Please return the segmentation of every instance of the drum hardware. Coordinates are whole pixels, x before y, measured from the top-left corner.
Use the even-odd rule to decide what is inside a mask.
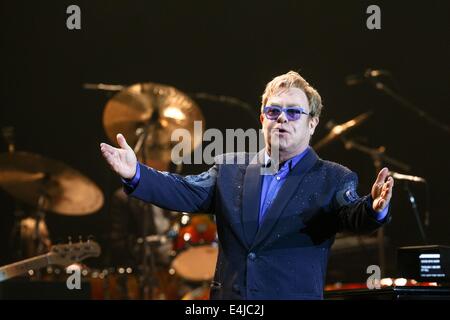
[[[34,207],[41,211],[50,212],[62,215],[71,216],[78,216],[91,214],[97,211],[102,207],[104,200],[103,195],[99,188],[90,180],[76,170],[59,161],[44,157],[40,155],[27,152],[17,151],[0,154],[0,187],[17,199]]]
[[[202,141],[202,137],[194,129],[194,121],[200,121],[204,123],[205,120],[198,106],[190,97],[173,87],[155,83],[140,83],[125,88],[114,95],[106,104],[103,115],[103,123],[107,136],[111,142],[116,143],[116,134],[121,133],[126,137],[129,144],[134,146],[134,150],[144,163],[151,162],[166,164],[171,163],[171,148],[174,143],[171,139],[172,132],[177,129],[187,129],[192,138],[191,151],[198,147]]]
[[[364,73],[364,77],[352,75],[347,77],[346,83],[350,86],[359,84],[363,82],[368,82],[375,90],[380,91],[390,97],[395,101],[401,106],[427,122],[431,126],[438,128],[448,134],[450,134],[450,127],[446,124],[440,121],[426,112],[421,108],[416,105],[384,83],[379,80],[379,76],[385,76],[395,81],[395,79],[392,74],[392,73],[387,70],[373,70],[369,68]]]
[[[42,232],[46,229],[45,217],[48,212],[68,216],[79,216],[91,214],[99,210],[103,205],[104,200],[102,192],[93,182],[76,170],[59,161],[48,158],[32,153],[20,151],[14,151],[0,154],[0,186],[16,200],[15,221],[11,237],[19,236],[21,240],[11,239],[12,243],[20,243],[29,246],[24,237],[28,235],[28,239],[34,242],[34,248],[28,250],[28,257],[41,254],[50,245],[46,243],[49,237]],[[21,202],[30,206],[33,213],[29,219],[25,220],[25,210],[20,209]],[[30,225],[34,225],[34,231],[32,235],[28,232],[24,233]],[[19,248],[18,257],[25,258]],[[13,146],[9,150],[16,150]]]
[[[376,172],[378,174],[380,168],[381,171],[381,163],[384,162],[390,164],[403,170],[409,172],[411,169],[409,165],[401,161],[395,159],[385,154],[386,149],[383,145],[377,148],[372,148],[368,147],[356,142],[356,141],[341,137],[341,141],[343,142],[345,148],[348,150],[354,149],[363,153],[370,156],[374,163],[374,167],[377,169]]]
[[[8,152],[12,153],[13,152],[15,151],[15,146],[14,139],[15,135],[14,134],[14,130],[15,130],[13,126],[5,126],[7,127],[2,127],[2,135],[4,139],[7,144],[8,148]]]
[[[373,164],[375,171],[376,176],[382,168],[382,163],[385,162],[395,166],[401,168],[406,171],[410,171],[410,166],[385,154],[386,147],[382,146],[375,148],[371,148],[358,143],[352,140],[345,138],[341,135],[340,139],[344,144],[345,148],[348,150],[354,149],[368,155],[372,158]],[[379,265],[382,273],[381,276],[383,276],[386,269],[385,237],[384,228],[379,228],[377,232],[378,244]]]
[[[332,120],[327,123],[327,127],[330,131],[327,136],[326,136],[314,145],[314,150],[318,150],[340,137],[352,129],[360,125],[368,119],[373,113],[372,111],[368,111],[344,123],[340,124],[335,124]]]
[[[395,166],[401,168],[406,171],[410,171],[410,166],[400,161],[386,155],[384,147],[380,147],[376,149],[372,149],[362,145],[350,140],[342,139],[347,149],[353,148],[371,156],[373,160],[375,169],[377,173],[380,171],[382,166],[381,163],[383,161],[390,164]],[[425,232],[417,208],[414,195],[408,185],[408,181],[421,182],[426,183],[426,180],[420,177],[402,174],[390,170],[390,175],[394,177],[395,179],[404,181],[404,189],[408,195],[408,200],[410,204],[415,217],[422,240],[426,244],[427,242]],[[429,212],[427,209],[426,220],[425,219],[427,225],[429,222]],[[377,232],[382,232],[382,228]]]

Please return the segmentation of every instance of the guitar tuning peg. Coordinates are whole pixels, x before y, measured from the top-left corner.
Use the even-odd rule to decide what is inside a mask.
[[[68,243],[71,244],[72,244],[72,237],[70,236],[68,236]]]
[[[91,241],[95,239],[96,238],[92,235],[89,235],[87,238],[87,242],[89,243]]]
[[[79,237],[79,242],[82,243],[83,241],[83,239],[82,235],[79,235],[78,239]]]

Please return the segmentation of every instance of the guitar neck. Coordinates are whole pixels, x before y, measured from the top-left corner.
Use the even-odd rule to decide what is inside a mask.
[[[30,270],[34,270],[39,269],[45,267],[49,264],[48,254],[45,254],[38,256],[17,262],[1,267],[0,268],[0,282],[18,276],[25,274]]]

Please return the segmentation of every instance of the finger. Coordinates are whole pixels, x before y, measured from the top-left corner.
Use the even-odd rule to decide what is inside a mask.
[[[102,154],[105,158],[107,160],[112,160],[116,158],[115,153],[113,152],[107,151],[103,151]]]
[[[376,181],[374,183],[378,185],[384,183],[389,174],[389,169],[386,167],[379,171]]]
[[[119,149],[115,148],[105,148],[101,150],[102,154],[105,158],[110,158],[111,160],[116,159],[119,157]]]
[[[387,181],[383,185],[382,191],[387,192],[391,191],[393,188],[394,181],[393,181],[392,177],[389,177]]]
[[[378,200],[376,204],[376,210],[380,211],[384,209],[387,205],[389,202],[385,199],[381,197],[376,200]]]
[[[101,143],[100,146],[100,148],[102,152],[104,151],[108,151],[112,153],[117,148],[115,148],[112,146],[105,143]]]
[[[131,149],[129,145],[127,143],[125,138],[122,134],[118,133],[120,134],[117,134],[117,141],[119,145],[122,149]]]
[[[388,191],[383,197],[382,199],[387,203],[389,203],[391,199],[392,195],[392,194],[393,193]]]
[[[387,202],[389,202],[392,196],[393,188],[394,181],[391,177],[386,184],[385,190],[384,193],[385,193],[383,197],[386,201]]]
[[[116,149],[117,148],[113,148],[101,147],[101,151],[103,155],[104,155],[108,154],[113,155],[118,152]]]
[[[373,209],[378,212],[381,210],[382,206],[381,207],[382,203],[382,199],[380,198],[378,198],[374,200],[373,205]]]
[[[392,189],[394,185],[394,181],[393,177],[390,176],[388,179],[389,185],[390,183],[390,188]]]

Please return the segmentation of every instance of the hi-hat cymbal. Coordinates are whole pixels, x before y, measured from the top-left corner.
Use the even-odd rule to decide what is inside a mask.
[[[91,214],[100,209],[103,205],[104,200],[103,195],[99,188],[91,181],[80,173],[61,162],[35,154],[24,152],[0,153],[0,186],[14,197],[32,206],[39,206],[44,210],[66,215],[74,216]],[[40,203],[40,199],[45,199]]]
[[[126,138],[130,146],[135,147],[143,133],[147,134],[147,138],[142,140],[142,149],[137,152],[139,158],[145,152],[146,160],[153,160],[170,163],[171,148],[176,142],[171,141],[172,132],[176,129],[185,129],[190,133],[191,141],[191,151],[197,147],[202,141],[201,133],[194,131],[194,121],[200,121],[204,122],[204,118],[196,103],[186,95],[173,87],[154,83],[139,83],[131,86],[119,92],[108,101],[105,107],[103,117],[103,124],[108,138],[116,144],[116,135],[121,132]]]
[[[312,147],[316,150],[317,150],[321,148],[346,132],[352,128],[353,128],[359,125],[363,122],[369,117],[370,117],[372,113],[373,112],[369,111],[367,112],[362,114],[356,117],[355,118],[344,123],[339,125],[333,125],[331,129],[329,134],[318,142]]]

